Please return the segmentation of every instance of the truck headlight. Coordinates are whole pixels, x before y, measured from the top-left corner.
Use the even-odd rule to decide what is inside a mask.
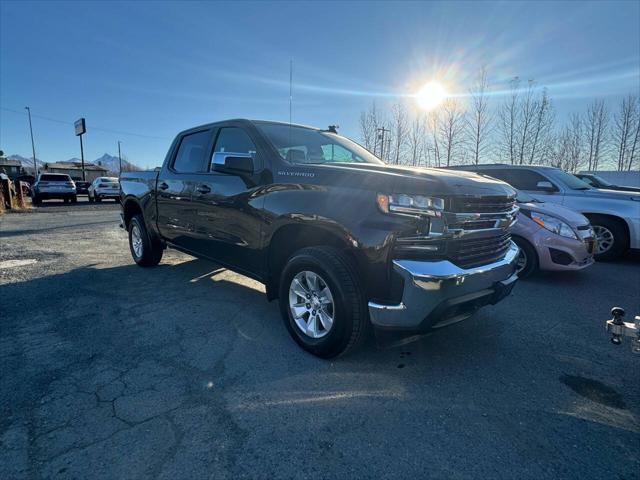
[[[529,211],[529,215],[531,219],[542,227],[560,236],[577,239],[577,236],[571,227],[566,223],[555,217],[537,212]]]
[[[440,217],[444,208],[444,199],[435,197],[431,197],[420,195],[396,194],[378,194],[376,199],[379,209],[384,213],[392,213],[414,215],[423,215],[436,217]]]

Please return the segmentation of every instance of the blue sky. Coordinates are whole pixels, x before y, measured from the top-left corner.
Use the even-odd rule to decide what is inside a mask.
[[[500,90],[515,74],[548,87],[560,117],[582,110],[594,96],[614,102],[622,95],[639,91],[640,73],[640,2],[510,2],[320,3],[99,2],[36,2],[0,1],[0,146],[6,153],[32,156],[24,105],[32,107],[37,156],[48,162],[79,156],[79,144],[70,124],[80,116],[86,117],[85,158],[94,159],[106,152],[117,153],[116,140],[122,140],[124,154],[145,168],[160,165],[171,139],[179,130],[210,121],[240,117],[288,120],[289,60],[294,62],[294,122],[322,126],[338,123],[343,134],[358,138],[358,115],[374,100],[383,107],[435,77],[465,93],[479,67],[486,65],[493,89]]]

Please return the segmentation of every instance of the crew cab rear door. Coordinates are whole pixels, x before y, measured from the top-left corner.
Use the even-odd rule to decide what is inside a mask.
[[[196,214],[195,231],[196,251],[205,256],[258,277],[262,266],[260,254],[262,223],[262,209],[264,202],[264,197],[260,195],[261,187],[257,179],[262,168],[262,163],[255,140],[245,128],[231,124],[217,128],[213,151],[209,159],[209,172],[205,175],[200,175],[194,189],[193,198]],[[215,167],[214,161],[224,161],[226,155],[245,159],[252,167],[253,172],[245,174],[221,171]]]
[[[212,146],[213,136],[213,129],[209,128],[185,133],[179,140],[170,156],[160,172],[157,181],[157,223],[158,229],[163,238],[175,245],[190,250],[194,248],[193,237],[195,226],[195,211],[192,199],[194,188],[199,182],[199,177],[206,172]]]

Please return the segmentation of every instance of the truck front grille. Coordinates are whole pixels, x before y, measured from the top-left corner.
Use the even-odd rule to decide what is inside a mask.
[[[510,247],[510,227],[515,221],[518,209],[514,198],[505,195],[484,197],[462,196],[449,199],[449,209],[441,215],[445,226],[439,233],[432,230],[421,235],[412,234],[399,236],[396,240],[393,253],[394,258],[407,258],[419,260],[431,260],[446,259],[462,268],[469,268],[489,264],[502,259]]]
[[[515,207],[515,198],[505,195],[503,196],[485,196],[481,197],[469,196],[465,196],[455,197],[451,199],[451,211],[457,213],[503,213],[510,212]]]
[[[448,260],[462,268],[470,268],[495,262],[503,258],[509,248],[511,238],[510,233],[504,233],[500,235],[478,238],[440,239],[436,240],[423,236],[415,236],[399,237],[396,241],[394,249],[394,258],[406,258],[418,260]]]
[[[448,249],[448,255],[452,262],[463,268],[468,268],[495,262],[503,258],[510,246],[511,237],[509,232],[500,236],[478,239],[464,239],[453,241]]]

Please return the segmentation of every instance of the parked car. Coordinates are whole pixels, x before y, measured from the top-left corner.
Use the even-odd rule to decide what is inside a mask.
[[[640,192],[640,188],[636,187],[628,186],[619,186],[611,183],[606,180],[600,176],[595,174],[584,174],[580,173],[578,174],[574,174],[575,176],[589,185],[594,188],[599,189],[633,192]]]
[[[61,199],[66,203],[70,202],[75,203],[77,200],[77,196],[75,184],[72,180],[69,175],[64,174],[42,173],[38,175],[36,182],[32,186],[32,202],[36,205],[40,204],[43,200],[52,199]]]
[[[562,270],[581,270],[593,264],[596,245],[595,234],[587,218],[580,214],[556,204],[538,200],[523,192],[518,190],[517,199],[520,208],[517,222],[513,228],[512,237],[520,249],[517,264],[517,271],[520,278],[524,278],[539,270],[557,271]]]
[[[88,189],[91,184],[91,182],[81,181],[75,181],[77,194],[88,194]]]
[[[640,249],[640,193],[595,189],[573,175],[557,168],[541,166],[520,166],[504,164],[487,164],[483,165],[456,166],[452,168],[483,173],[504,181],[539,200],[560,204],[570,209],[581,213],[588,218],[596,234],[596,260],[610,260],[618,258],[630,249]]]
[[[91,184],[88,189],[88,194],[89,202],[100,202],[104,199],[114,199],[115,201],[119,201],[119,180],[115,177],[97,177]]]
[[[32,186],[35,182],[36,178],[32,175],[27,174],[23,174],[16,177],[15,180],[18,181],[26,182],[29,186]]]
[[[515,267],[518,250],[509,233],[516,216],[515,191],[504,182],[469,173],[386,165],[370,152],[334,131],[266,121],[232,120],[197,127],[177,134],[161,168],[154,171],[122,173],[121,180],[122,226],[128,230],[131,255],[138,266],[158,265],[166,246],[213,261],[265,283],[267,299],[279,299],[284,324],[295,341],[307,351],[328,359],[356,347],[370,323],[385,330],[431,331],[470,317],[479,307],[498,302],[510,293],[517,279]]]

